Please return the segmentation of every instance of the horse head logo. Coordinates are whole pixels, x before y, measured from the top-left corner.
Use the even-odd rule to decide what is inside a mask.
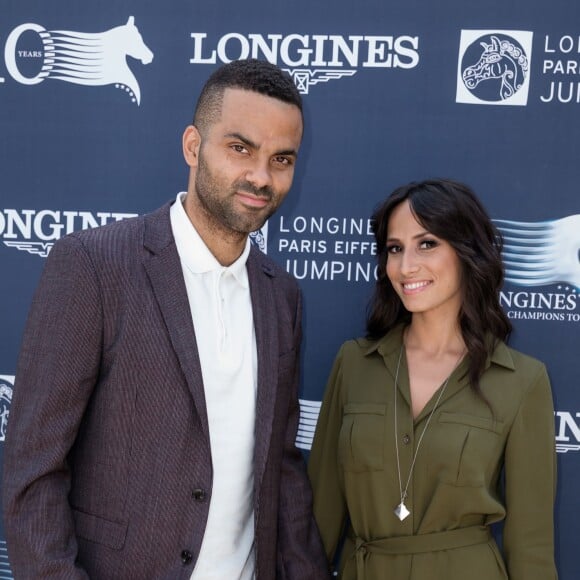
[[[128,65],[126,57],[128,56],[141,61],[145,65],[151,63],[154,55],[144,42],[140,33],[134,22],[134,17],[130,16],[126,24],[114,28],[102,34],[102,50],[101,54],[103,59],[102,80],[107,81],[102,84],[114,84],[119,88],[127,90],[131,93],[133,100],[140,104],[140,90],[137,80]]]
[[[5,48],[5,58],[8,70],[14,79],[23,84],[37,84],[48,78],[81,85],[94,86],[102,86],[112,84],[128,93],[133,101],[139,105],[141,96],[140,88],[136,78],[127,63],[127,57],[139,60],[145,65],[151,63],[154,55],[144,42],[135,23],[134,16],[130,16],[125,24],[100,33],[86,33],[61,30],[48,31],[40,25],[29,23],[18,26],[8,37]],[[35,77],[26,77],[19,71],[16,59],[16,45],[23,32],[31,30],[37,32],[43,42],[44,58],[42,68]]]
[[[482,83],[492,84],[495,93],[488,100],[504,100],[512,96],[521,88],[529,70],[529,64],[528,59],[521,46],[513,39],[506,37],[501,38],[497,35],[491,35],[490,42],[482,41],[478,43],[483,49],[476,63],[464,69],[462,75],[463,82],[469,91],[473,91]]]
[[[151,63],[153,59],[153,53],[145,44],[140,33],[134,23],[134,17],[130,16],[126,24],[115,28],[109,31],[111,34],[120,32],[121,46],[123,52],[127,55],[139,60],[145,65]]]

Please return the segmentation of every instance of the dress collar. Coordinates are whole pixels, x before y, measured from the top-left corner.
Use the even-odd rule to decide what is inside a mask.
[[[404,323],[396,326],[382,338],[375,341],[368,341],[368,346],[364,354],[367,356],[377,351],[386,360],[398,354],[403,338],[403,334],[405,327]],[[485,367],[487,369],[491,364],[495,364],[511,370],[515,369],[512,355],[508,346],[502,341],[498,341],[494,349],[487,359]],[[493,337],[489,332],[485,339],[487,343],[493,342]]]

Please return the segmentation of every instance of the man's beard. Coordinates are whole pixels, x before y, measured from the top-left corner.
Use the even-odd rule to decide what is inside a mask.
[[[277,208],[278,204],[254,210],[249,209],[244,213],[235,209],[235,192],[242,192],[249,193],[271,202],[275,197],[271,188],[267,186],[258,188],[246,180],[238,180],[231,185],[226,195],[212,174],[200,152],[199,160],[195,178],[195,188],[199,201],[214,224],[218,227],[242,234],[248,234],[261,228],[266,221],[274,212]]]

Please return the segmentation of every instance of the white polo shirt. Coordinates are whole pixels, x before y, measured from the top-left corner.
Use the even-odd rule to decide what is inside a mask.
[[[253,465],[256,391],[257,387],[257,351],[246,263],[250,248],[249,239],[242,254],[232,265],[225,267],[220,264],[207,247],[188,218],[182,203],[185,193],[181,192],[170,210],[170,221],[183,271],[201,364],[209,427],[213,472],[213,485],[207,525],[199,556],[191,580],[254,579],[254,525],[253,498],[254,488]]]

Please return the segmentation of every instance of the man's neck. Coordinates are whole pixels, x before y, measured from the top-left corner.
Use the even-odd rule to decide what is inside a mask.
[[[228,266],[235,262],[242,254],[246,246],[248,235],[240,232],[233,232],[224,228],[214,219],[205,210],[200,204],[195,202],[194,196],[188,194],[184,201],[184,206],[186,214],[199,235],[210,251],[222,266]]]

